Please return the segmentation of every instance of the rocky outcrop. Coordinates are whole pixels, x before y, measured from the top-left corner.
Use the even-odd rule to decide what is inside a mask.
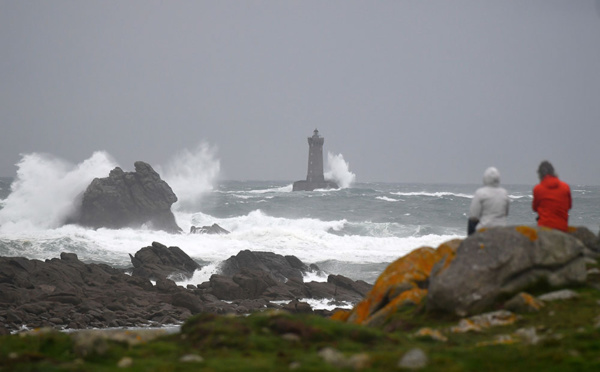
[[[121,168],[117,167],[111,171],[108,177],[94,179],[83,194],[80,207],[75,216],[69,219],[68,223],[76,223],[94,228],[113,228],[138,227],[145,226],[152,229],[163,230],[169,232],[181,232],[181,231],[170,208],[178,199],[168,184],[162,180],[149,164],[137,160],[134,172],[124,172]]]
[[[389,265],[379,277],[370,291],[351,311],[337,311],[332,317],[338,320],[375,326],[385,324],[393,314],[405,307],[425,304],[429,312],[445,312],[461,316],[479,313],[501,299],[514,297],[504,305],[520,309],[536,305],[526,296],[514,296],[520,292],[543,281],[552,286],[584,283],[587,275],[583,253],[596,251],[597,237],[584,228],[572,228],[569,234],[545,228],[536,228],[525,226],[500,228],[483,229],[464,240],[455,240],[442,244],[436,249],[429,247],[418,248]]]
[[[441,261],[449,265],[461,240],[454,240],[441,245],[436,249],[429,247],[421,247],[400,258],[389,265],[379,277],[368,293],[350,312],[342,311],[334,314],[334,318],[354,323],[374,326],[383,324],[389,316],[403,306],[419,304],[426,295],[430,274],[435,264]]]
[[[153,242],[151,246],[145,247],[136,252],[134,257],[130,253],[130,258],[134,268],[132,274],[138,276],[153,280],[170,278],[179,281],[191,278],[195,270],[201,269],[200,265],[192,259],[178,247],[169,247],[157,242]]]
[[[185,320],[193,312],[188,308],[175,304],[173,299],[179,296],[178,291],[162,291],[153,285],[149,280],[124,274],[121,270],[115,269],[103,264],[85,264],[78,260],[75,254],[62,253],[60,259],[55,258],[44,262],[16,257],[0,257],[0,323],[9,329],[16,330],[22,326],[33,327],[62,327],[75,328],[137,326],[153,324],[167,324]]]
[[[586,271],[584,257],[584,246],[580,240],[557,230],[524,226],[493,228],[478,232],[465,239],[457,249],[455,258],[449,266],[445,267],[438,266],[433,269],[428,288],[427,301],[427,310],[449,312],[461,316],[477,313],[488,307],[501,296],[513,295],[543,281],[552,286],[562,286],[575,283],[583,283],[586,279]]]
[[[306,265],[294,256],[284,256],[269,252],[263,252],[244,250],[222,262],[220,266],[220,270],[223,275],[232,276],[240,272],[242,268],[267,272],[273,279],[285,283],[288,279],[293,279],[302,281],[303,274],[314,270]]]
[[[216,235],[223,234],[229,234],[230,232],[222,227],[215,223],[216,224],[214,224],[210,226],[203,226],[201,227],[191,226],[190,230],[190,234],[218,234]]]
[[[568,233],[572,236],[578,239],[583,243],[585,248],[584,253],[587,257],[600,258],[600,237],[596,235],[587,228],[585,227],[578,227],[570,226]]]
[[[301,298],[330,299],[355,303],[361,299],[372,286],[364,281],[355,281],[340,275],[329,275],[327,282],[303,282],[303,273],[320,271],[315,265],[307,266],[294,256],[284,256],[269,252],[254,252],[245,250],[221,263],[221,274],[212,275],[209,281],[201,285],[200,289],[222,300],[247,299],[267,299],[272,301],[290,300]]]
[[[73,253],[61,253],[61,258],[42,261],[16,257],[0,257],[0,334],[26,327],[80,328],[131,327],[180,323],[193,314],[203,312],[219,314],[231,313],[242,314],[285,306],[271,301],[296,301],[287,307],[297,312],[313,312],[308,304],[297,300],[303,298],[324,298],[355,303],[365,295],[371,285],[361,281],[353,281],[342,276],[330,276],[327,283],[303,282],[302,276],[290,275],[290,267],[309,268],[294,256],[285,257],[272,254],[263,255],[259,253],[257,257],[268,256],[265,265],[255,265],[259,258],[247,261],[238,260],[234,275],[213,275],[210,280],[199,285],[178,286],[171,278],[179,274],[188,276],[200,266],[180,249],[155,242],[150,246],[143,248],[131,257],[134,266],[132,275],[104,264],[85,264]],[[329,311],[321,310],[315,312],[325,315],[331,315]],[[281,282],[283,272],[291,277]],[[283,264],[282,268],[275,267],[277,262]],[[241,256],[255,256],[245,252]]]

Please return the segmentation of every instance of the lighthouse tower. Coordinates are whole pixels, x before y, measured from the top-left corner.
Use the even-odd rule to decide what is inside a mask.
[[[309,151],[308,164],[307,179],[306,177],[307,182],[324,182],[323,159],[323,150],[324,138],[320,136],[318,131],[319,130],[315,129],[312,137],[308,137]]]
[[[338,188],[338,185],[332,181],[326,181],[324,177],[323,164],[323,150],[324,138],[320,136],[318,130],[314,129],[313,136],[308,137],[309,150],[307,175],[306,180],[298,181],[294,182],[293,187],[293,191],[312,191],[316,189],[323,189]]]

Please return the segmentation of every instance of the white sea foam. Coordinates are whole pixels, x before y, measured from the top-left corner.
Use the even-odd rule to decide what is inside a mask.
[[[391,192],[391,194],[401,196],[425,196],[436,197],[441,198],[446,196],[450,196],[466,198],[471,198],[474,196],[472,195],[465,194],[461,193],[443,192],[428,192],[422,191],[420,192]]]
[[[421,196],[436,197],[440,198],[445,197],[457,197],[473,199],[473,195],[471,194],[458,193],[448,192],[429,192],[421,191],[419,192],[390,192],[391,194],[401,196]],[[509,195],[510,200],[511,199],[532,198],[532,195]]]
[[[200,270],[196,270],[191,278],[187,280],[182,281],[178,281],[177,284],[184,287],[189,284],[196,285],[202,284],[201,283],[209,281],[210,277],[214,274],[219,274],[219,263],[212,263],[202,267]]]
[[[82,193],[95,177],[105,177],[116,164],[106,152],[95,152],[90,158],[76,165],[50,155],[35,153],[23,155],[21,160],[17,165],[18,169],[16,178],[11,187],[12,193],[4,200],[4,206],[0,212],[0,232],[38,229],[54,228],[60,226],[74,209],[76,204],[77,196]]]
[[[328,276],[328,274],[322,271],[313,271],[309,272],[306,272],[303,277],[303,282],[307,283],[308,282],[327,282]]]
[[[290,185],[285,185],[287,186],[273,188],[265,189],[252,190],[248,191],[248,193],[255,194],[276,193],[285,192],[292,192],[293,186],[293,184],[288,184]]]
[[[349,171],[349,164],[344,159],[342,154],[335,155],[329,152],[327,153],[328,160],[328,170],[324,174],[325,179],[333,180],[337,183],[339,187],[343,189],[348,188],[355,182],[356,176],[355,174]]]
[[[509,198],[512,199],[531,198],[532,200],[533,196],[531,195],[509,195]]]
[[[332,299],[319,299],[307,298],[298,299],[300,302],[304,302],[309,304],[313,310],[328,310],[330,311],[336,308],[347,309],[353,309],[353,304],[347,301],[336,301]],[[281,306],[286,305],[291,301],[288,300],[284,300],[280,301],[271,301],[271,303],[276,304]]]
[[[396,202],[400,200],[396,199],[395,199],[384,196],[379,196],[381,197],[376,197],[376,199],[377,199],[390,202]]]
[[[176,213],[178,223],[184,218],[190,218],[195,225],[209,225],[215,222],[232,233],[224,235],[198,234],[170,234],[160,231],[125,229],[115,230],[105,229],[91,230],[76,226],[65,226],[53,229],[13,231],[2,235],[4,256],[24,256],[30,258],[44,259],[57,257],[64,251],[77,253],[81,260],[107,263],[114,266],[126,267],[131,265],[128,254],[132,254],[156,241],[169,246],[178,246],[192,258],[216,264],[244,250],[272,252],[283,255],[294,255],[307,264],[329,260],[341,260],[356,264],[390,262],[418,247],[426,245],[436,247],[443,242],[461,236],[453,235],[441,235],[372,237],[355,235],[338,235],[329,233],[330,230],[339,231],[348,223],[344,220],[334,221],[323,221],[316,219],[290,219],[269,216],[260,211],[254,211],[245,216],[226,218],[217,218],[197,213],[192,215]],[[196,274],[195,283],[207,280],[216,268],[209,266]],[[336,273],[351,277],[353,273]],[[188,229],[192,223],[187,222]]]

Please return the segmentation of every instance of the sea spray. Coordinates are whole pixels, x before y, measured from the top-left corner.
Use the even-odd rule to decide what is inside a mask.
[[[355,174],[349,171],[349,164],[344,159],[342,154],[335,155],[329,152],[327,156],[328,160],[328,169],[324,175],[325,179],[334,180],[338,184],[341,189],[348,188],[354,183],[356,178]]]
[[[219,175],[220,169],[220,161],[216,158],[217,148],[206,143],[202,142],[196,146],[193,150],[184,149],[174,156],[172,160],[168,163],[164,170],[159,166],[157,169],[165,181],[170,185],[179,200],[173,205],[173,209],[178,210],[196,210],[200,205],[200,200],[204,194],[213,190],[213,186]]]
[[[77,198],[96,177],[105,177],[116,164],[106,152],[94,152],[90,158],[76,165],[47,154],[34,153],[23,155],[21,160],[17,165],[18,169],[16,178],[11,187],[11,194],[4,200],[4,205],[0,213],[0,231],[5,232],[9,230],[40,229],[55,228],[63,224],[65,220],[74,210]]]

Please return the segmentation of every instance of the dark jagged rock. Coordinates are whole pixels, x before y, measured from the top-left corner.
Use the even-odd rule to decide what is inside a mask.
[[[0,317],[7,319],[2,328],[16,330],[25,325],[29,327],[66,327],[73,328],[139,326],[151,324],[159,308],[173,320],[182,321],[191,315],[191,310],[199,310],[191,305],[192,301],[185,302],[178,297],[184,289],[176,286],[168,291],[161,291],[148,280],[127,275],[122,271],[103,264],[86,264],[78,260],[76,255],[63,253],[60,259],[52,259],[45,262],[16,257],[0,257]]]
[[[136,172],[124,172],[119,166],[112,170],[107,178],[95,178],[83,194],[80,208],[76,214],[67,221],[95,228],[118,228],[147,226],[148,228],[170,232],[181,232],[170,208],[178,199],[168,184],[162,180],[149,164],[137,160],[134,165]]]
[[[339,275],[331,276],[327,282],[303,282],[302,272],[311,269],[294,256],[284,256],[273,254],[242,252],[238,256],[245,259],[229,261],[236,263],[231,275],[212,275],[209,281],[195,286],[182,287],[166,277],[172,277],[173,273],[185,273],[190,276],[199,265],[177,247],[168,247],[154,241],[151,246],[143,248],[131,257],[134,267],[132,276],[104,264],[87,264],[79,261],[76,254],[63,252],[60,257],[44,261],[14,257],[0,257],[0,332],[15,331],[24,325],[28,327],[79,328],[132,327],[182,322],[191,315],[201,312],[245,314],[270,308],[282,308],[278,304],[270,301],[309,298],[331,298],[337,301],[358,302],[363,295],[366,283],[359,281],[355,282]],[[307,303],[297,302],[289,306],[290,311],[308,312],[310,308]],[[155,285],[147,278],[140,276],[140,271],[156,279]],[[331,313],[322,311],[318,313],[326,316]]]
[[[190,234],[229,234],[230,232],[222,227],[215,223],[211,226],[203,226],[201,227],[191,226],[190,230]]]
[[[372,287],[372,285],[360,280],[355,281],[341,275],[328,275],[327,282],[332,284],[342,289],[345,289],[352,292],[361,293],[364,297]]]
[[[222,262],[220,269],[222,275],[232,276],[240,272],[242,268],[246,268],[268,272],[274,279],[280,282],[285,282],[289,279],[293,278],[302,280],[303,273],[311,271],[309,267],[293,256],[284,256],[269,252],[253,252],[248,250],[244,250]]]
[[[313,313],[313,310],[309,304],[305,302],[302,302],[296,299],[294,299],[287,304],[283,306],[283,309],[292,313]]]
[[[361,281],[354,281],[340,275],[329,275],[327,282],[303,282],[303,274],[319,269],[315,266],[311,268],[294,256],[284,256],[269,252],[253,252],[244,250],[224,261],[221,266],[221,274],[212,275],[209,281],[198,287],[206,293],[210,293],[221,300],[250,299],[289,300],[303,298],[332,299],[354,303],[360,300],[370,289],[371,285]]]
[[[264,292],[271,287],[277,286],[280,284],[272,278],[269,273],[261,270],[243,268],[240,272],[232,276],[216,275],[212,275],[210,279],[210,293],[222,300],[249,299],[256,299],[262,297]]]
[[[162,278],[172,277],[178,280],[188,279],[193,276],[194,271],[202,267],[178,247],[169,247],[157,242],[153,242],[151,246],[145,247],[136,252],[135,256],[129,255],[134,268],[132,273],[133,275],[155,280]]]

